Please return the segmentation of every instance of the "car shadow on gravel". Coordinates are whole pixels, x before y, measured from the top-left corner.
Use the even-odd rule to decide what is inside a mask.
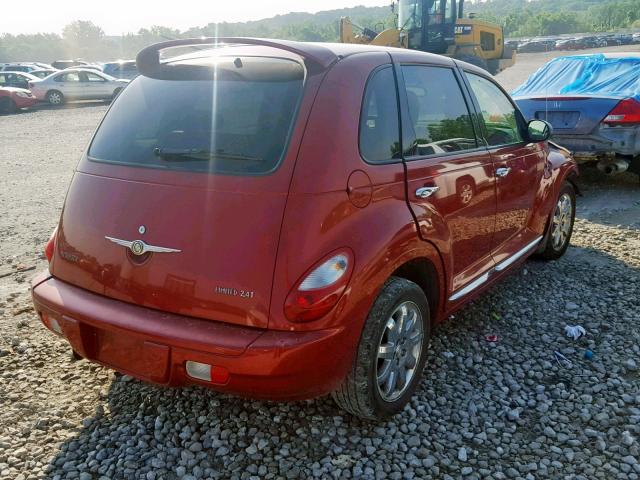
[[[406,411],[387,421],[368,422],[343,414],[328,397],[311,401],[281,404],[243,399],[196,387],[173,389],[152,386],[126,376],[115,376],[96,406],[95,414],[82,422],[82,427],[68,440],[61,444],[49,464],[47,478],[111,479],[244,478],[375,477],[410,471],[417,478],[468,475],[469,467],[481,477],[498,471],[511,477],[534,472],[536,478],[558,478],[579,473],[593,479],[599,461],[589,462],[594,456],[611,465],[623,465],[623,457],[636,453],[638,445],[625,443],[625,435],[639,434],[640,380],[636,363],[640,335],[635,324],[640,314],[635,285],[640,285],[640,264],[631,264],[589,246],[578,230],[576,243],[561,260],[551,263],[531,261],[435,330],[423,380]],[[582,324],[588,335],[575,341],[565,336],[564,325]],[[614,478],[617,467],[603,472],[607,478]],[[593,352],[593,359],[585,359],[586,350]]]

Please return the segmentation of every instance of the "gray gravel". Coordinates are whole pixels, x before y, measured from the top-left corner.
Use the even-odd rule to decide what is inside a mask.
[[[46,265],[40,252],[58,217],[71,172],[105,107],[100,105],[33,112],[0,118],[0,164],[2,168],[0,195],[0,273],[16,272],[0,278],[0,479],[58,479],[343,478],[438,479],[515,478],[636,479],[640,477],[640,330],[640,188],[632,175],[604,181],[595,171],[586,174],[573,244],[563,259],[553,264],[531,261],[435,332],[422,385],[406,411],[387,422],[367,423],[342,414],[329,399],[283,404],[244,400],[197,388],[161,389],[83,361],[73,361],[66,343],[45,331],[29,306],[28,278]],[[564,325],[582,324],[588,335],[576,341],[564,337]],[[554,359],[556,350],[573,363],[563,368]],[[496,344],[485,341],[487,334],[499,335]],[[593,360],[583,359],[586,348],[594,352]]]

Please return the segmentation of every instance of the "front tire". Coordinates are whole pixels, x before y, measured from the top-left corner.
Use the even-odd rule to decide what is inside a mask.
[[[547,234],[545,236],[545,242],[538,255],[542,260],[554,260],[559,258],[564,255],[570,243],[575,219],[576,196],[574,187],[570,183],[566,182],[562,187],[553,211],[550,216]]]
[[[64,101],[64,97],[62,93],[56,90],[52,90],[47,93],[46,97],[49,104],[54,106],[61,105]]]
[[[421,288],[416,284],[403,278],[391,277],[385,284],[374,304],[365,322],[354,363],[340,387],[331,395],[340,407],[354,415],[365,419],[378,420],[400,412],[409,401],[420,381],[426,358],[426,352],[430,335],[430,313],[427,299]]]

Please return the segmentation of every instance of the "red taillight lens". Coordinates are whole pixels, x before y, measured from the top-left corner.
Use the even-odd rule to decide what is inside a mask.
[[[50,263],[52,259],[54,253],[56,241],[57,233],[57,227],[56,227],[53,232],[45,247],[44,252],[48,262]]]
[[[305,322],[315,320],[327,314],[338,302],[345,290],[350,278],[354,261],[352,252],[346,249],[330,254],[305,273],[287,297],[284,308],[285,315],[288,320],[294,322]]]
[[[609,114],[608,114],[603,121],[604,123],[617,125],[622,124],[633,124],[640,123],[640,102],[631,98],[620,101]]]

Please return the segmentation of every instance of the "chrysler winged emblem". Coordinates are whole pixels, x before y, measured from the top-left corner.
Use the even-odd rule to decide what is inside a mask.
[[[135,255],[139,256],[144,254],[148,252],[165,253],[172,253],[181,252],[181,250],[177,249],[158,246],[150,245],[141,240],[135,240],[131,241],[105,236],[105,239],[122,246],[127,248]]]

